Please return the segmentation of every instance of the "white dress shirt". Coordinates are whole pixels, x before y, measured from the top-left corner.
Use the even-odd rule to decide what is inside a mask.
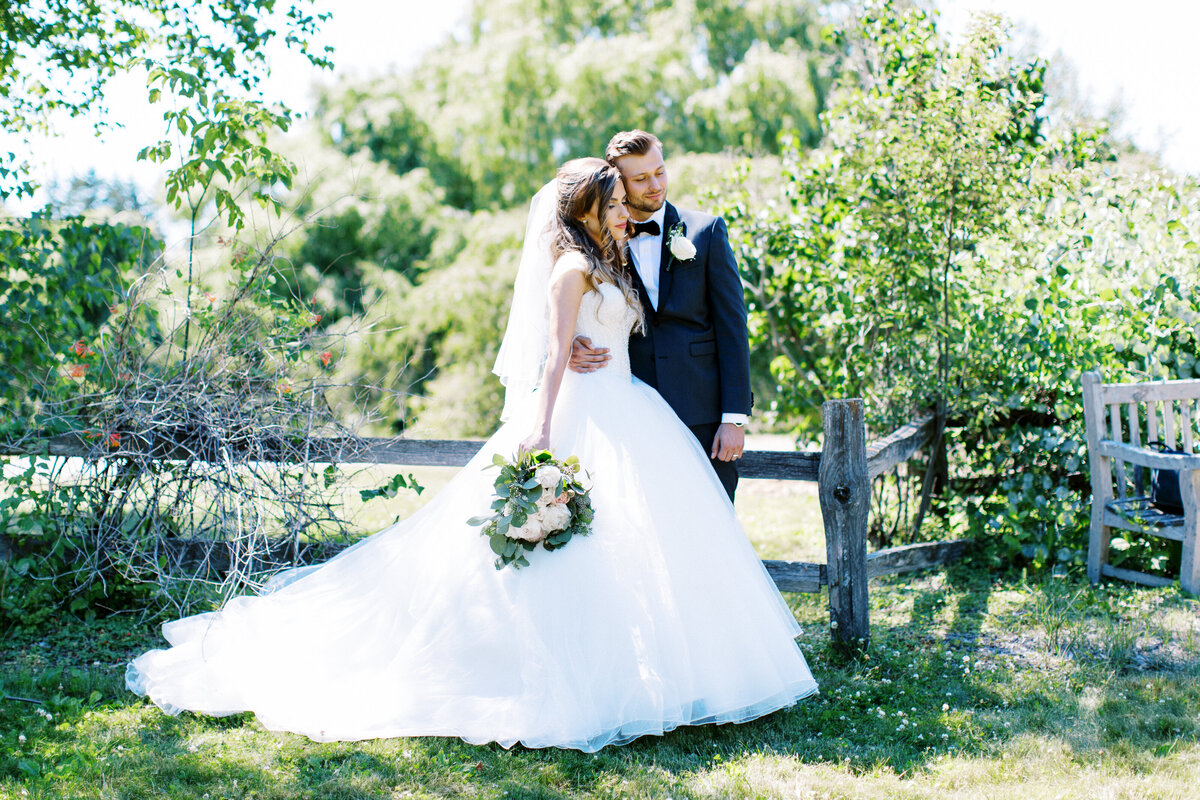
[[[663,230],[666,203],[645,221],[655,221],[659,224],[660,232],[656,237],[644,232],[630,240],[630,251],[637,271],[641,279],[652,307],[657,311],[659,302],[659,277],[661,265],[663,238],[667,231]],[[744,426],[750,417],[745,414],[735,413],[722,413],[721,422]]]
[[[656,221],[660,229],[659,235],[653,236],[645,232],[630,240],[630,249],[636,269],[644,285],[652,307],[657,310],[659,297],[659,279],[664,231],[662,229],[664,222],[666,206],[665,202],[647,221]]]

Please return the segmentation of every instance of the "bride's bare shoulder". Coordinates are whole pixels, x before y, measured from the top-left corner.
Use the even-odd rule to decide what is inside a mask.
[[[552,283],[557,282],[563,279],[577,280],[586,275],[587,269],[586,259],[582,253],[576,250],[566,252],[559,256],[554,265],[551,278]]]

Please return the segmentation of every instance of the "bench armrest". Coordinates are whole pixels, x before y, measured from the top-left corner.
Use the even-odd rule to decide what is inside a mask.
[[[1110,440],[1102,440],[1099,444],[1099,450],[1101,455],[1149,468],[1177,471],[1187,471],[1200,469],[1200,454],[1176,454],[1164,453],[1148,448]]]

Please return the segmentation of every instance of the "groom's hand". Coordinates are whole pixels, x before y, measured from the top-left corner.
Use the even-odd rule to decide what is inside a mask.
[[[579,373],[589,373],[606,366],[611,357],[608,348],[592,348],[590,338],[577,335],[573,341],[569,367],[573,371]]]
[[[710,458],[725,461],[730,461],[740,459],[744,451],[745,439],[744,429],[731,423],[721,423],[717,431],[710,453]]]

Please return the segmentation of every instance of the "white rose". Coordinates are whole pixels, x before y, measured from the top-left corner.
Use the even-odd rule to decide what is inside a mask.
[[[553,504],[545,509],[542,513],[543,525],[547,532],[563,530],[571,523],[571,513],[568,507],[562,504]]]
[[[681,234],[676,236],[671,240],[669,248],[672,255],[681,261],[685,261],[694,258],[697,252],[693,243]]]
[[[526,524],[520,527],[513,527],[509,529],[508,534],[511,538],[529,542],[538,542],[543,538],[545,533],[543,520],[541,514],[535,514],[528,518]]]
[[[563,480],[563,474],[556,466],[550,465],[544,465],[536,470],[535,477],[543,488],[547,489],[555,487]]]

